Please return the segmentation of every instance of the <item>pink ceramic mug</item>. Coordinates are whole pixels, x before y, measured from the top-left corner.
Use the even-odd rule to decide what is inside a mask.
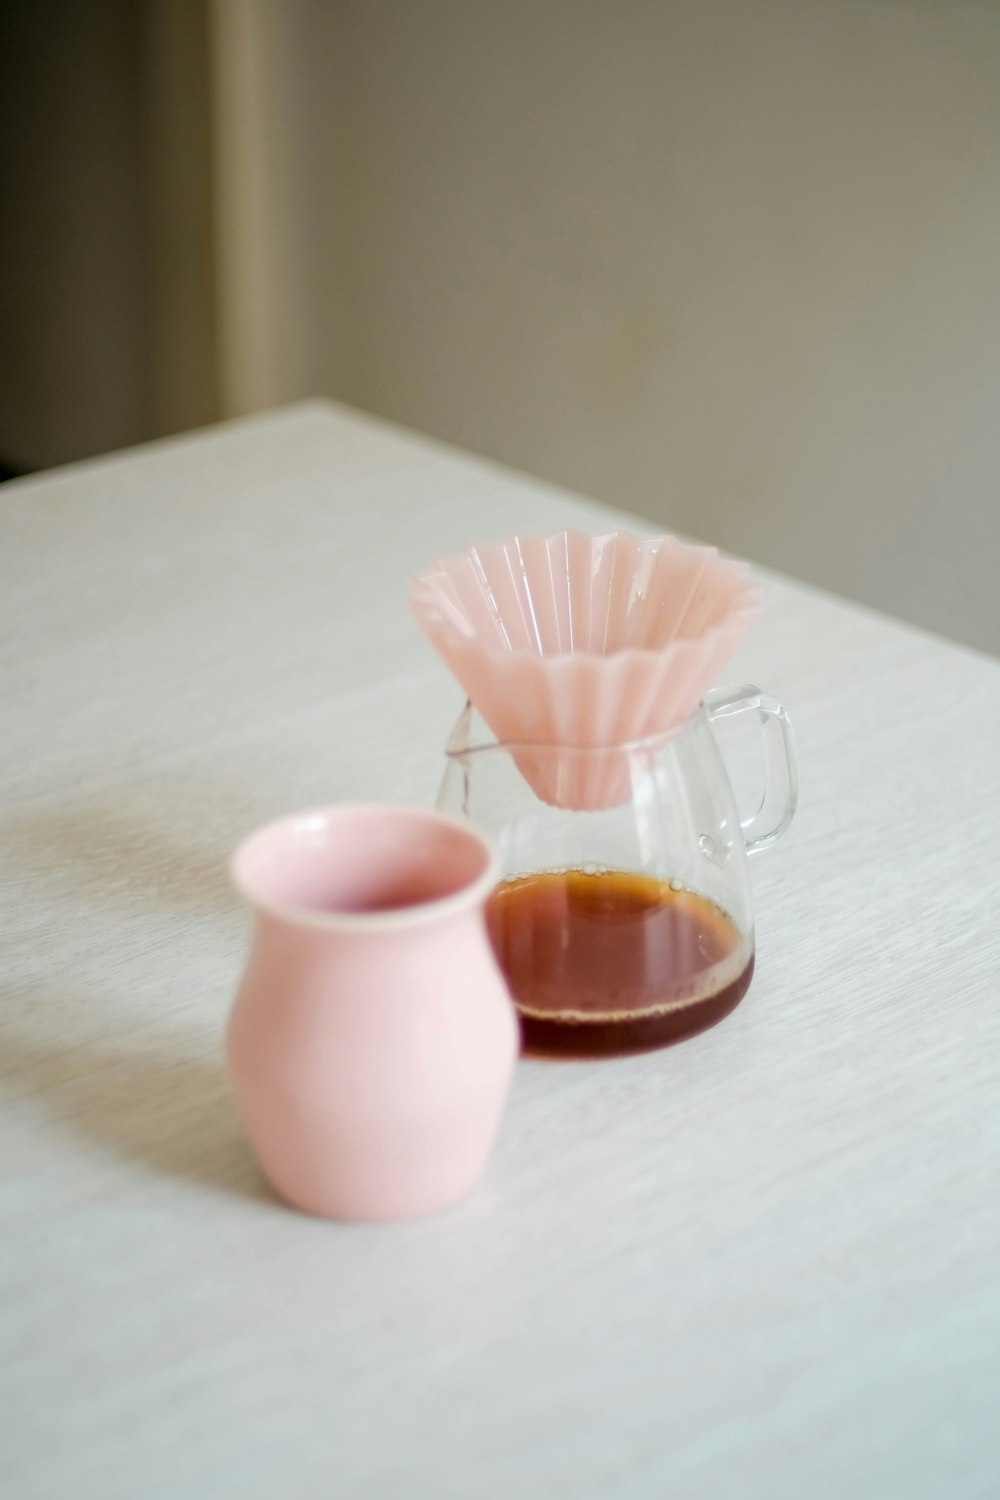
[[[516,1016],[486,935],[482,907],[498,876],[493,848],[472,825],[456,818],[404,807],[347,805],[299,812],[256,831],[239,847],[230,865],[234,882],[256,915],[251,952],[230,1018],[226,1050],[237,1099],[262,1170],[280,1195],[309,1213],[349,1219],[391,1219],[429,1212],[462,1195],[478,1179],[491,1152],[519,1046]]]

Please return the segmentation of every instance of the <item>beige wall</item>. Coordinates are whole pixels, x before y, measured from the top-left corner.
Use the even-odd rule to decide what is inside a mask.
[[[1000,614],[994,577],[1000,527],[1000,4],[936,0],[397,0],[351,5],[279,0],[276,68],[296,83],[274,107],[286,154],[274,187],[292,238],[283,325],[305,331],[283,351],[283,392],[328,391],[998,651]]]
[[[1000,462],[1000,0],[86,0],[7,0],[0,8],[0,458],[51,464],[236,411],[322,392],[341,397],[999,652]]]

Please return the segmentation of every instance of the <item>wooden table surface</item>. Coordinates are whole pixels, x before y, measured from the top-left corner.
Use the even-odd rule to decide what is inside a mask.
[[[756,681],[788,703],[797,728],[804,793],[789,837],[754,863],[760,964],[749,997],[725,1024],[668,1052],[593,1064],[520,1063],[500,1143],[483,1186],[449,1212],[404,1226],[365,1227],[314,1222],[282,1208],[261,1185],[240,1131],[221,1062],[220,1033],[242,961],[247,922],[223,874],[228,848],[257,821],[299,805],[354,797],[431,802],[459,693],[405,611],[406,579],[437,554],[517,529],[604,528],[623,519],[564,493],[326,403],[314,403],[6,486],[0,491],[3,949],[0,1290],[0,1493],[9,1500],[239,1500],[581,1497],[952,1500],[1000,1494],[1000,664],[804,587],[766,577],[767,611],[728,675]]]

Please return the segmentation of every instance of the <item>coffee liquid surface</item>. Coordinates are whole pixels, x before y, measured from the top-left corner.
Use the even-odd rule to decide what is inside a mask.
[[[706,897],[653,876],[615,869],[569,869],[537,872],[504,880],[495,888],[486,908],[490,937],[521,1016],[525,1051],[533,1055],[589,1056],[622,1054],[659,1047],[709,1027],[729,1013],[745,994],[753,974],[753,950],[727,914]]]

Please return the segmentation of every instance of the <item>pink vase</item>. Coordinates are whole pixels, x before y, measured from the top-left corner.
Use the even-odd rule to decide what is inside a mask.
[[[361,805],[322,808],[293,815],[258,830],[239,847],[230,866],[236,886],[255,912],[249,961],[230,1018],[226,1048],[236,1096],[261,1167],[278,1194],[308,1213],[347,1219],[390,1219],[426,1213],[459,1197],[479,1179],[493,1146],[519,1046],[516,1016],[486,935],[483,907],[498,875],[492,847],[471,825],[452,817],[401,807]]]

